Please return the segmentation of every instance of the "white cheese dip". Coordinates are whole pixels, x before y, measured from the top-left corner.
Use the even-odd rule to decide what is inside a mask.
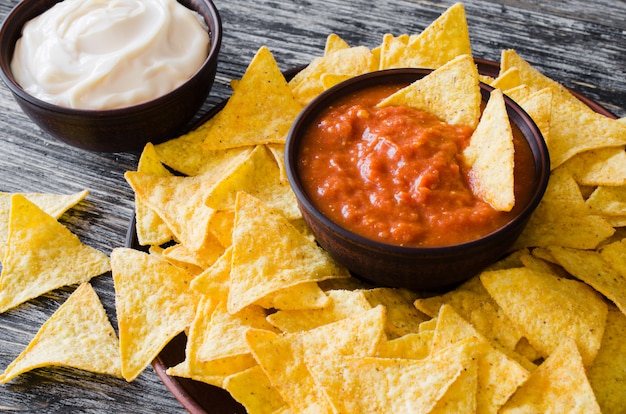
[[[111,109],[135,105],[166,94],[190,78],[202,65],[208,54],[210,38],[201,16],[173,0],[63,0],[41,15],[31,20],[24,26],[21,38],[17,41],[11,67],[14,77],[26,92],[42,100],[61,106],[80,109]]]

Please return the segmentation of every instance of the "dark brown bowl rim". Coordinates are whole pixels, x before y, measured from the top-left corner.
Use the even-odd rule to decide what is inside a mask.
[[[433,256],[453,255],[459,252],[478,247],[516,228],[527,220],[539,204],[547,187],[550,173],[550,159],[545,141],[538,127],[529,115],[512,99],[504,95],[505,102],[510,116],[512,112],[520,117],[532,135],[523,134],[530,147],[534,158],[537,176],[534,190],[530,198],[522,210],[506,224],[494,231],[479,238],[458,244],[432,247],[422,247],[395,245],[381,242],[361,236],[344,228],[327,217],[317,209],[304,189],[297,172],[298,137],[302,127],[309,123],[324,108],[336,100],[338,94],[359,90],[371,86],[368,82],[375,79],[376,84],[391,83],[400,76],[408,77],[414,74],[417,79],[430,73],[433,69],[415,68],[401,68],[376,71],[357,76],[342,82],[323,92],[309,103],[295,120],[287,136],[285,148],[285,168],[289,182],[302,209],[327,229],[354,244],[363,246],[374,251],[384,252],[391,255],[402,256],[417,254]],[[481,93],[484,91],[491,92],[494,88],[480,81]]]
[[[210,37],[210,46],[207,57],[203,63],[189,79],[171,91],[153,99],[134,105],[103,110],[82,109],[59,106],[40,99],[26,92],[15,80],[10,67],[11,59],[0,59],[0,77],[14,95],[33,105],[49,111],[70,115],[102,117],[101,118],[131,115],[136,112],[141,113],[147,108],[158,106],[183,92],[184,86],[195,81],[202,76],[203,71],[212,66],[217,61],[223,34],[221,16],[212,0],[188,0],[184,2],[177,0],[181,4],[197,12],[197,8],[189,7],[201,1],[208,6],[209,16],[209,21],[205,21]],[[12,25],[20,25],[20,33],[25,23],[42,13],[25,12],[26,20],[21,24],[14,22],[15,15],[24,9],[30,8],[33,2],[25,0],[17,4],[9,13],[0,27],[0,38],[3,42],[0,53],[7,51],[7,55],[12,58],[16,42],[11,39],[11,43],[5,43],[7,29]],[[63,0],[50,0],[56,4]]]

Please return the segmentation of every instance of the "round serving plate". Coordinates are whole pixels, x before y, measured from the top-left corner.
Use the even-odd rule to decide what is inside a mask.
[[[222,389],[205,383],[186,378],[169,376],[166,372],[168,368],[176,365],[185,359],[186,335],[181,333],[165,346],[152,363],[153,368],[166,387],[188,412],[192,414],[237,414],[246,412],[243,406],[234,400],[229,393]],[[479,74],[496,78],[500,70],[499,63],[481,58],[475,58]],[[596,112],[616,120],[616,115],[598,103],[574,91],[569,91]],[[135,221],[134,216],[129,225],[125,246],[141,250],[145,250],[138,242],[135,229]],[[195,129],[216,115],[228,101],[224,100],[198,119],[191,129]],[[285,76],[288,80],[305,66],[286,71]]]

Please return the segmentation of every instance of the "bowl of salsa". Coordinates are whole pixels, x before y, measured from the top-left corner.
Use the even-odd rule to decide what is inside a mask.
[[[514,147],[514,206],[507,211],[497,210],[475,194],[472,188],[470,168],[463,155],[476,126],[447,123],[431,113],[405,105],[377,106],[381,101],[433,71],[428,69],[392,69],[365,74],[345,81],[327,90],[307,106],[294,123],[287,139],[285,161],[288,177],[305,220],[319,244],[356,276],[377,285],[424,290],[447,289],[471,277],[504,255],[520,234],[546,189],[550,168],[548,152],[541,133],[530,117],[512,100],[504,96]],[[480,82],[480,91],[483,110],[494,88]]]

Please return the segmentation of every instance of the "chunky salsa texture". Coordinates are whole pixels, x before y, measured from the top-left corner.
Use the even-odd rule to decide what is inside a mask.
[[[454,245],[481,237],[504,225],[516,214],[517,208],[509,212],[497,211],[474,195],[469,186],[468,167],[464,162],[462,151],[468,145],[473,130],[467,126],[446,124],[433,115],[405,106],[392,106],[377,108],[376,104],[403,85],[375,87],[354,93],[323,112],[304,136],[300,147],[299,170],[305,191],[319,210],[334,222],[357,234],[377,241],[395,245],[427,247]],[[519,183],[534,179],[534,168],[530,150],[518,131],[514,131],[516,146],[516,198],[518,207],[529,197]]]

